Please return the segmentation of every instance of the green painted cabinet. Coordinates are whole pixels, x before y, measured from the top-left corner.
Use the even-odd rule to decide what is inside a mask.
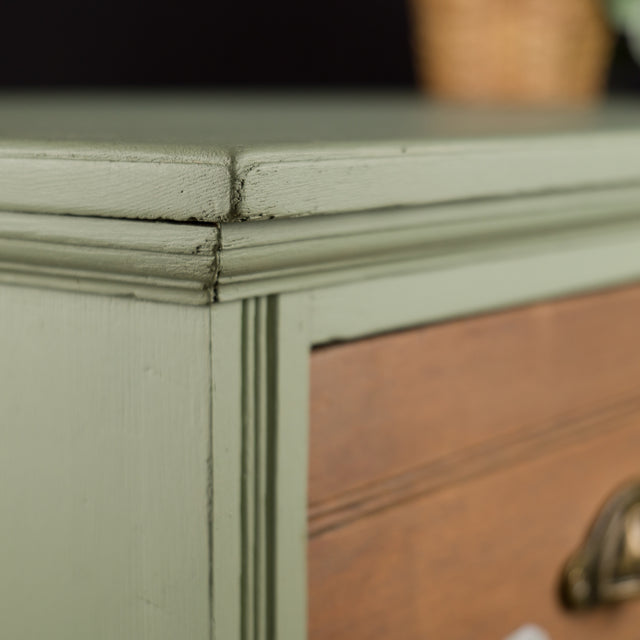
[[[114,640],[298,640],[306,636],[306,543],[309,356],[315,346],[640,280],[640,117],[635,104],[612,104],[596,110],[495,113],[434,106],[409,96],[294,97],[141,95],[6,95],[0,98],[0,527],[0,628],[3,637]]]

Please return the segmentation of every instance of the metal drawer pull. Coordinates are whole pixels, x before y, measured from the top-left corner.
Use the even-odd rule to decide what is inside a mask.
[[[640,480],[626,486],[613,495],[604,506],[592,527],[583,546],[569,559],[563,571],[561,588],[564,604],[571,609],[586,609],[605,604],[617,603],[630,599],[640,597]]]

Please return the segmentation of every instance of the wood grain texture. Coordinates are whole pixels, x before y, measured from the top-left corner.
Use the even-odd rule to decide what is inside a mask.
[[[520,431],[463,448],[456,452],[400,474],[381,479],[345,492],[328,500],[311,506],[309,510],[308,535],[313,537],[409,501],[440,491],[449,486],[477,478],[500,467],[517,465],[536,456],[566,447],[591,437],[602,429],[603,423],[615,425],[640,411],[640,397],[622,401],[588,412],[584,415],[556,421],[524,433]]]
[[[582,419],[613,404],[638,398],[637,381],[640,377],[640,343],[636,324],[640,313],[640,287],[634,287],[408,331],[315,350],[311,362],[311,408],[309,495],[311,514],[324,512],[343,495],[416,470],[483,443],[500,443],[501,439],[526,439],[539,430]]]
[[[549,631],[552,638],[636,640],[640,623],[640,602],[633,602],[584,615],[568,614],[562,609],[557,594],[559,575],[568,556],[578,547],[602,503],[614,489],[640,471],[640,411],[612,425],[603,422],[600,435],[511,467],[506,467],[424,498],[404,504],[309,540],[309,640],[353,640],[385,638],[456,640],[503,638],[524,623],[534,623]]]
[[[210,599],[209,496],[211,480],[210,417],[211,379],[209,309],[78,294],[0,286],[0,505],[3,513],[0,529],[0,615],[2,635],[13,638],[164,640],[186,637],[201,640],[210,640]]]

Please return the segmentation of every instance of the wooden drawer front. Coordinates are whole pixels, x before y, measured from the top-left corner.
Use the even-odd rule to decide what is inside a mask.
[[[585,614],[566,613],[559,604],[556,587],[563,564],[583,538],[602,501],[625,479],[640,472],[640,415],[610,425],[612,432],[526,462],[453,486],[311,538],[309,548],[310,640],[365,640],[395,638],[406,640],[501,640],[524,623],[535,623],[546,629],[554,640],[638,640],[640,625],[640,602],[626,603],[617,608]]]
[[[595,295],[550,303],[314,350],[311,363],[311,412],[309,497],[312,534],[330,527],[353,515],[352,504],[373,500],[387,500],[398,483],[403,486],[439,466],[458,459],[486,458],[486,452],[535,437],[556,437],[604,412],[625,412],[640,402],[640,286]],[[377,490],[380,480],[388,484],[384,492]]]
[[[309,627],[311,640],[355,640],[396,637],[405,640],[501,639],[526,622],[544,626],[555,640],[608,638],[637,640],[640,623],[640,605],[634,603],[578,616],[564,611],[557,596],[558,578],[565,561],[581,542],[603,502],[623,481],[640,476],[640,287],[547,304],[320,349],[312,354],[309,544]]]

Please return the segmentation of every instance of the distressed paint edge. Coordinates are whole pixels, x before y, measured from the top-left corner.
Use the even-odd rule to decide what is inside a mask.
[[[387,207],[416,206],[481,197],[505,196],[620,183],[640,180],[640,174],[636,168],[640,159],[639,134],[635,129],[619,131],[488,139],[436,140],[430,143],[400,140],[382,144],[352,145],[347,149],[331,144],[317,150],[291,147],[276,150],[268,148],[237,152],[235,160],[237,174],[234,181],[240,190],[235,207],[237,216],[244,219],[322,215]]]
[[[32,157],[0,155],[0,172],[2,188],[0,192],[0,209],[18,211],[127,219],[213,222],[229,217],[232,208],[233,178],[229,159],[205,162],[153,161],[137,159],[129,159],[126,155],[119,159],[51,157],[47,155]]]
[[[251,149],[227,147],[152,145],[110,145],[103,143],[85,143],[4,141],[0,148],[0,208],[32,212],[156,220],[219,222],[245,219],[308,216],[391,207],[417,206],[482,197],[493,197],[640,181],[640,173],[635,169],[640,159],[639,131],[633,128],[591,132],[447,140],[396,140],[374,143],[262,146]]]
[[[212,302],[217,273],[219,229],[215,226],[66,217],[67,216],[0,213],[0,281],[8,284],[138,298],[185,304],[207,304]]]

